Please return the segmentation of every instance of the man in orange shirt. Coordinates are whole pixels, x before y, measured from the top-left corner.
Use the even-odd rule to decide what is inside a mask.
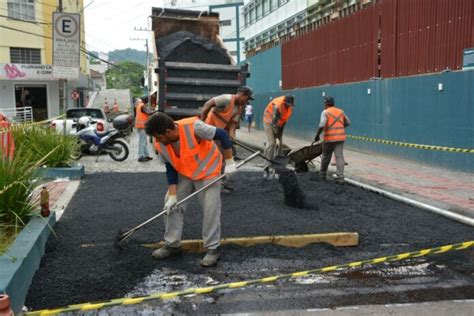
[[[268,159],[272,159],[276,156],[280,154],[284,127],[291,116],[294,106],[294,95],[287,95],[285,96],[281,96],[274,99],[268,104],[264,112],[263,123],[267,139],[267,143],[265,149],[265,155]],[[271,163],[267,161],[264,168],[264,178],[267,178],[269,174]]]
[[[337,184],[344,184],[344,168],[343,145],[346,138],[345,128],[351,124],[349,119],[342,109],[337,108],[334,104],[334,99],[329,96],[324,98],[324,106],[325,110],[322,111],[319,127],[315,138],[315,142],[320,141],[320,135],[324,130],[323,154],[321,163],[320,174],[322,179],[326,181],[328,167],[333,153],[334,152],[336,159],[337,176],[336,181]]]

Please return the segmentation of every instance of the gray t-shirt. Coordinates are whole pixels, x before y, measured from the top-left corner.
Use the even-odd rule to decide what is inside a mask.
[[[233,95],[229,94],[224,94],[214,97],[213,99],[216,105],[215,109],[214,110],[218,112],[222,112],[226,111],[231,101]],[[233,117],[233,121],[235,122],[239,122],[239,112],[239,108],[238,106],[234,106]]]
[[[216,127],[207,124],[200,120],[196,120],[194,124],[194,128],[195,136],[199,137],[201,139],[207,140],[211,140],[214,138],[216,131]],[[175,152],[175,153],[179,153],[180,143],[179,139],[178,141],[171,143],[172,146]],[[162,162],[167,162],[167,159],[162,155],[160,155]]]

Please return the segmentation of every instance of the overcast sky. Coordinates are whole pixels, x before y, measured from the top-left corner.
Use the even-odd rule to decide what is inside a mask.
[[[135,26],[144,28],[148,27],[147,18],[151,13],[151,7],[170,7],[172,0],[85,0],[84,4],[85,8],[85,18],[86,38],[87,48],[94,51],[107,52],[115,49],[134,48],[140,50],[144,50],[145,41],[133,41],[129,38],[146,38],[148,32],[134,31]],[[177,3],[175,7],[189,7],[193,6],[192,0],[176,0]],[[216,0],[206,2],[215,4],[222,1]],[[195,7],[195,9],[206,8],[204,7]]]

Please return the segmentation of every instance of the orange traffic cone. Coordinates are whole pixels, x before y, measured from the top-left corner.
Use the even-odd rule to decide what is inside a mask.
[[[104,101],[103,110],[106,114],[110,112],[109,106],[107,100],[107,98],[105,98]]]
[[[116,99],[114,99],[113,108],[113,112],[119,112],[119,107]]]
[[[8,295],[4,294],[0,294],[0,316],[12,316],[14,315],[10,305],[10,300]]]

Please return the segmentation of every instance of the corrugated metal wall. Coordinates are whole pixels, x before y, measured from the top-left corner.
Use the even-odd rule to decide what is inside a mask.
[[[474,46],[474,1],[470,0],[387,0],[379,2],[381,18],[381,77],[392,77],[413,75],[441,71],[447,68],[453,70],[462,69],[462,57],[463,49]]]
[[[246,62],[250,63],[250,71],[251,75],[247,80],[247,85],[253,88],[255,92],[269,92],[281,90],[280,84],[282,76],[281,63],[281,46],[278,46],[251,57],[246,60]]]
[[[371,77],[377,76],[377,62],[378,11],[373,5],[366,9],[355,13],[347,17],[325,25],[315,30],[282,45],[282,55],[283,89],[301,88],[322,85],[328,83],[339,83],[365,80]]]
[[[474,71],[459,71],[447,73],[362,82],[351,84],[336,85],[294,90],[290,91],[296,96],[296,104],[294,115],[287,124],[285,134],[307,139],[310,142],[314,136],[322,108],[322,92],[334,96],[336,103],[343,108],[352,120],[348,133],[354,135],[422,144],[467,148],[474,148],[474,91],[472,87],[474,80]],[[415,149],[360,141],[348,140],[347,145],[353,148],[381,153],[463,171],[474,172],[474,159],[473,154],[444,152]],[[254,103],[257,127],[262,128],[262,112],[270,99],[285,93],[259,93]],[[443,83],[444,91],[438,91],[438,83]],[[371,95],[367,94],[370,87]]]
[[[328,84],[355,82],[381,76],[385,78],[420,74],[440,71],[448,68],[452,70],[460,69],[462,64],[462,53],[464,48],[474,47],[474,0],[379,0],[377,3],[344,18],[330,23],[283,44],[282,49],[282,71],[283,89],[301,88]]]

